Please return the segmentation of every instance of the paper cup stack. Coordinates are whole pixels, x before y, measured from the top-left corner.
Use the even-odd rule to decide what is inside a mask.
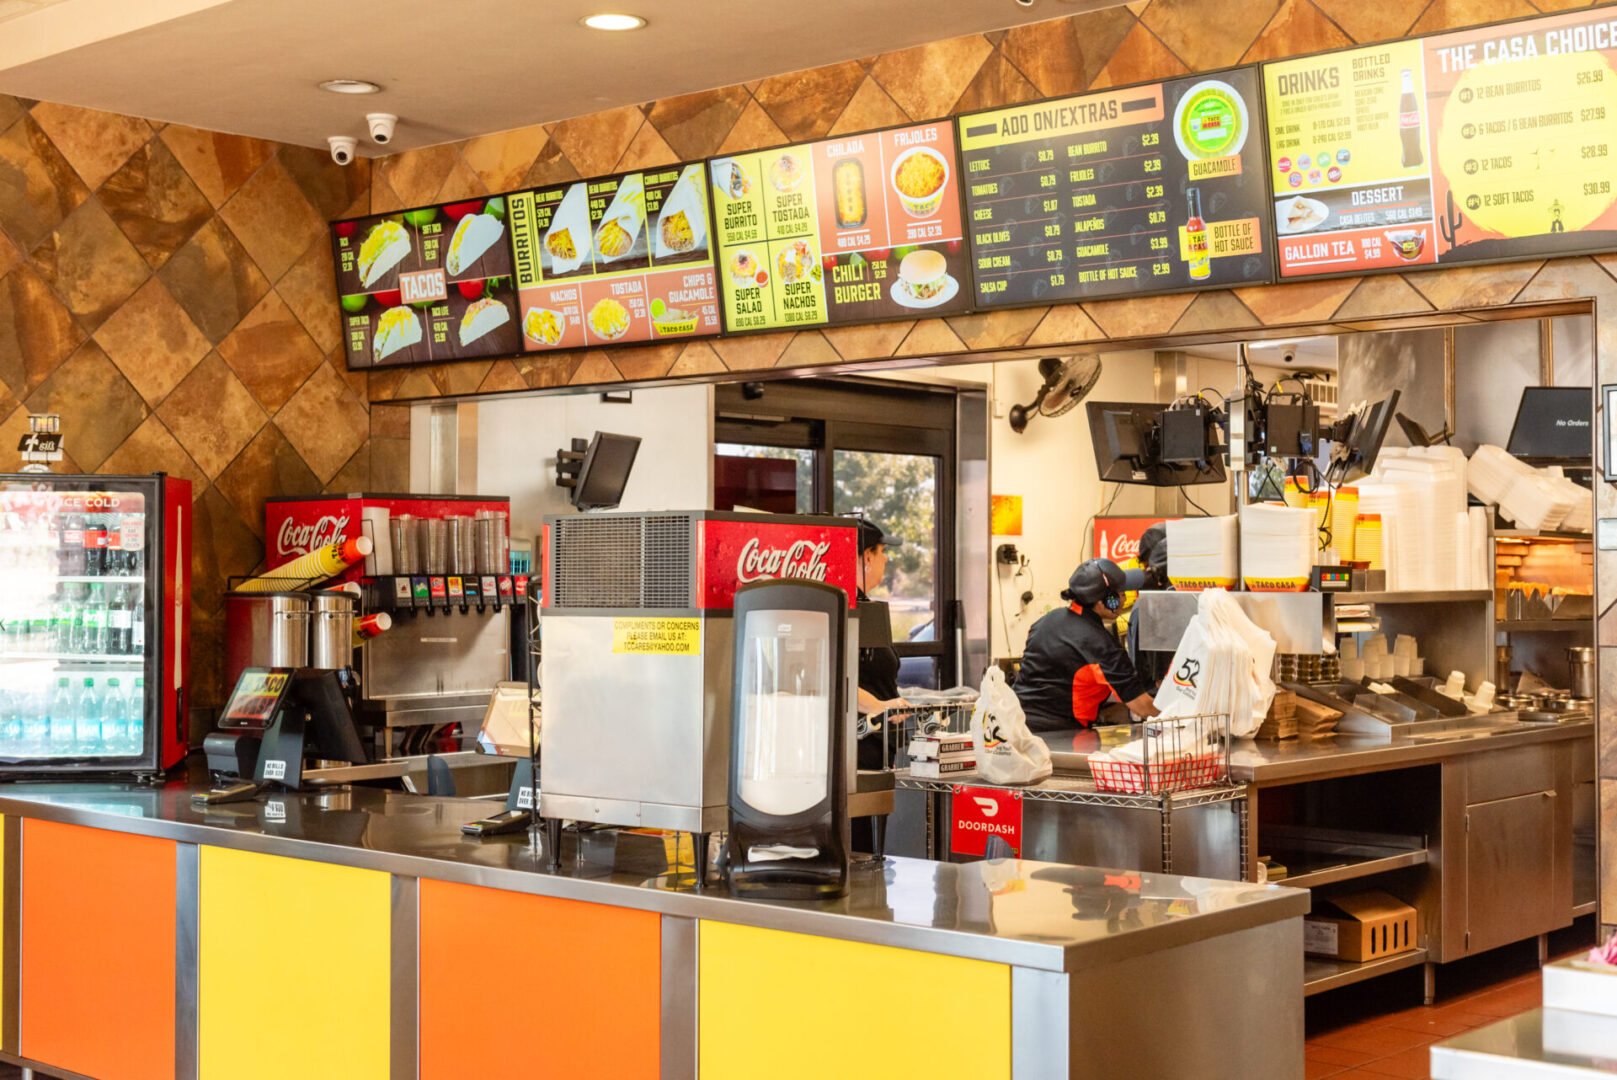
[[[1356,561],[1367,563],[1370,570],[1384,570],[1382,517],[1378,512],[1357,515],[1353,544]]]
[[[1319,515],[1314,509],[1264,504],[1252,504],[1242,508],[1240,537],[1242,574],[1247,589],[1254,591],[1300,591],[1306,588],[1314,565]],[[1173,550],[1170,540],[1170,557]]]
[[[1337,490],[1332,502],[1331,517],[1331,548],[1336,551],[1339,559],[1343,564],[1355,561],[1354,535],[1360,500],[1357,487],[1342,487]]]
[[[1238,547],[1236,516],[1168,520],[1165,525],[1169,556],[1168,577],[1177,591],[1199,591],[1211,588],[1230,588],[1236,583]]]

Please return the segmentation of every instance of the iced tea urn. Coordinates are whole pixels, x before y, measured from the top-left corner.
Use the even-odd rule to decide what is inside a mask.
[[[728,873],[733,892],[782,899],[813,899],[840,896],[847,890],[849,827],[847,804],[846,735],[848,597],[841,589],[809,580],[759,582],[736,589],[734,603],[735,643],[728,828]]]

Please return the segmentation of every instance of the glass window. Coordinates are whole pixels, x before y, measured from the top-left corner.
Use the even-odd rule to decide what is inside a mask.
[[[753,510],[771,513],[814,513],[814,451],[809,449],[724,443],[717,443],[715,458],[715,510]]]
[[[882,587],[869,590],[872,598],[888,601],[894,644],[935,642],[938,488],[939,461],[936,457],[867,451],[835,450],[833,458],[833,512],[839,515],[861,512],[903,543],[888,552],[888,566]]]

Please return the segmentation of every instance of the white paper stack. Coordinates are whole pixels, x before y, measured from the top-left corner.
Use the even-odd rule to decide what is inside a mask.
[[[1425,447],[1395,451],[1378,459],[1373,479],[1395,487],[1391,497],[1396,502],[1398,521],[1395,540],[1385,543],[1390,569],[1396,564],[1397,589],[1452,589],[1465,585],[1470,550],[1469,523],[1466,517],[1466,463],[1463,453],[1454,447]],[[1364,506],[1361,484],[1361,513]]]
[[[1535,469],[1496,446],[1484,445],[1478,447],[1467,464],[1466,480],[1470,492],[1483,502],[1498,505],[1502,516],[1520,529],[1588,532],[1593,524],[1593,495],[1589,490],[1567,479],[1560,468]]]
[[[1251,504],[1241,509],[1241,563],[1243,576],[1247,589],[1257,591],[1300,591],[1309,581],[1318,545],[1319,515],[1312,509],[1270,504]],[[1174,549],[1170,540],[1170,558]]]
[[[1179,591],[1198,591],[1210,588],[1230,588],[1235,584],[1238,574],[1237,518],[1233,515],[1221,517],[1189,518],[1168,521],[1165,526],[1169,555],[1168,574],[1173,587]]]
[[[972,733],[941,733],[914,736],[909,742],[910,772],[914,777],[935,779],[975,771],[975,747]]]

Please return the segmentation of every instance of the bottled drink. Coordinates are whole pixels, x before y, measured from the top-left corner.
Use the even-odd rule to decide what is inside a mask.
[[[0,691],[0,757],[11,758],[19,756],[23,753],[22,736],[21,705],[24,693],[21,689],[9,692]]]
[[[105,572],[105,557],[107,541],[107,515],[103,513],[87,514],[84,536],[85,564],[84,574],[88,576],[102,576]]]
[[[1210,277],[1211,269],[1209,241],[1206,226],[1203,220],[1199,188],[1192,187],[1187,189],[1187,198],[1189,215],[1186,226],[1186,239],[1189,263],[1189,277],[1193,280],[1204,280]]]
[[[85,572],[84,540],[85,516],[70,504],[64,504],[64,511],[58,518],[59,549],[59,573],[63,576],[82,576]]]
[[[46,752],[53,756],[66,756],[73,753],[75,745],[75,704],[69,678],[64,675],[58,679],[57,688],[51,700],[46,719],[48,744]]]
[[[103,717],[101,697],[96,690],[93,678],[85,677],[83,681],[76,712],[74,741],[78,752],[84,754],[102,754],[105,750],[101,740],[101,730]]]
[[[112,585],[110,603],[108,611],[108,653],[114,655],[126,655],[130,652],[132,643],[131,638],[132,616],[126,597],[127,593],[121,585]]]
[[[144,736],[143,730],[146,701],[143,676],[136,676],[125,727],[126,733],[126,749],[128,753],[135,754],[142,752]]]
[[[123,515],[113,513],[106,515],[107,529],[106,545],[103,555],[103,575],[110,577],[118,577],[124,574],[124,559],[122,525]]]
[[[88,595],[87,588],[81,584],[74,589],[74,599],[70,612],[69,635],[64,653],[72,655],[80,655],[86,652],[87,634],[87,615]]]
[[[136,656],[144,656],[146,611],[144,600],[144,588],[138,584],[134,586],[134,603],[131,613],[131,621],[130,654]]]
[[[36,607],[31,619],[29,651],[35,653],[47,653],[51,650],[53,637],[53,622],[52,613],[43,603]]]
[[[126,752],[129,705],[118,678],[112,677],[107,680],[107,690],[102,705],[100,725],[100,746],[102,754],[120,754]]]
[[[82,654],[94,656],[106,655],[108,651],[108,607],[101,583],[92,583],[89,587],[89,597],[85,607],[84,635],[82,645]]]
[[[23,692],[20,707],[22,722],[22,742],[24,752],[31,755],[42,755],[48,752],[49,732],[49,707],[46,688],[42,687]]]
[[[120,529],[123,549],[123,573],[128,576],[139,577],[144,574],[145,518],[143,514],[135,513],[123,515]]]
[[[1418,166],[1424,163],[1423,136],[1419,104],[1415,92],[1412,69],[1401,69],[1401,93],[1399,111],[1399,127],[1402,144],[1402,163],[1405,168]]]
[[[70,583],[59,585],[57,599],[53,614],[51,651],[58,654],[68,654],[73,652],[73,614],[77,604],[77,585]]]

